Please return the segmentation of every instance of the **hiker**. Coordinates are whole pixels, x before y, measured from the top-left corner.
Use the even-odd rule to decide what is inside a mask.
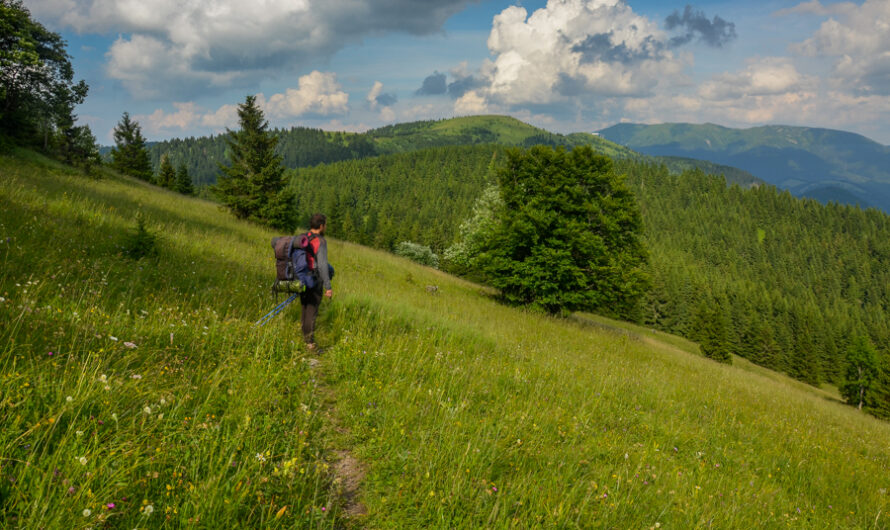
[[[310,264],[316,275],[317,281],[314,288],[308,289],[300,294],[302,310],[301,319],[302,332],[304,341],[309,350],[315,350],[317,346],[314,340],[314,330],[320,304],[324,296],[330,299],[332,295],[331,277],[327,254],[327,245],[324,236],[326,225],[326,215],[319,213],[314,213],[310,219],[309,244],[312,248],[312,253],[314,257],[314,263]]]

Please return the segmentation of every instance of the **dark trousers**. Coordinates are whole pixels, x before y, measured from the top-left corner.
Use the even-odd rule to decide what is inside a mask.
[[[319,308],[323,297],[323,292],[320,288],[316,288],[305,291],[300,294],[300,299],[302,308],[301,319],[302,332],[304,341],[308,344],[314,342],[314,331]]]

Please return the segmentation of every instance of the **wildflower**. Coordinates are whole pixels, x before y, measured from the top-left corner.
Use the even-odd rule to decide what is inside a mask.
[[[77,430],[75,434],[79,437],[83,436],[84,432],[85,431],[79,430]]]
[[[105,383],[107,382],[107,377],[105,374],[101,374],[103,375],[100,375],[99,380],[100,382]]]
[[[165,405],[166,404],[166,400],[163,398],[161,398],[159,402],[161,405]]]
[[[261,453],[257,453],[256,455],[256,459],[261,462],[265,462],[266,460],[263,454]]]
[[[131,342],[128,341],[123,343],[125,347],[130,348],[128,349],[133,349],[137,347],[137,345],[132,342]]]
[[[89,517],[91,514],[92,513],[90,509],[84,509],[82,513],[83,516],[85,517]]]
[[[104,388],[104,390],[108,391],[112,388],[108,385],[105,385]]]
[[[153,505],[147,505],[146,507],[145,505],[143,512],[146,516],[150,516],[153,512],[154,510]]]
[[[138,380],[142,378],[141,374],[133,374],[132,376],[131,374],[131,379]]]
[[[106,506],[108,510],[114,509],[116,507],[115,503],[108,503]]]
[[[145,406],[143,409],[143,412],[150,415],[151,413],[152,412],[150,407],[149,406]]]
[[[87,458],[84,456],[82,456],[78,458],[79,463],[84,466],[87,465]]]
[[[118,341],[118,338],[114,336],[110,336],[109,334],[109,339],[111,339],[113,341]]]
[[[112,419],[116,422],[118,421],[118,417],[116,413],[112,413]]]
[[[73,397],[69,395],[69,396],[66,397],[66,402],[70,402],[69,403],[73,401]]]
[[[54,352],[50,351],[46,354],[49,356],[53,356],[54,354]]]
[[[629,454],[627,453],[625,453],[624,458],[625,460],[629,459]]]

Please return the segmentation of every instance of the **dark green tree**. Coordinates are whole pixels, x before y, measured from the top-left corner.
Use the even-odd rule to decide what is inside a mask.
[[[94,166],[102,164],[96,139],[88,125],[83,126],[70,126],[58,131],[55,137],[56,150],[61,159],[70,165],[80,168],[87,174],[91,173]]]
[[[878,377],[878,367],[877,354],[873,345],[867,337],[859,335],[853,341],[847,352],[847,359],[846,379],[841,388],[842,395],[847,402],[861,410],[864,406],[869,404],[871,393]]]
[[[116,146],[112,150],[112,167],[121,173],[129,175],[148,181],[152,179],[153,173],[148,151],[146,147],[146,143],[141,131],[141,126],[135,121],[131,120],[128,113],[124,112],[121,120],[114,129],[113,134]]]
[[[641,318],[641,300],[649,284],[645,272],[647,254],[641,241],[642,224],[639,210],[633,194],[624,182],[624,176],[614,173],[611,160],[584,146],[568,151],[537,145],[529,150],[510,149],[506,153],[506,160],[495,172],[503,203],[497,214],[493,229],[483,236],[482,250],[478,263],[489,280],[507,302],[538,307],[552,314],[564,311],[591,310],[634,320]]]
[[[695,337],[699,344],[702,354],[711,359],[725,363],[731,363],[731,358],[726,319],[721,309],[717,306],[713,307],[703,301],[696,312],[694,320]]]
[[[31,19],[30,13],[20,0],[0,0],[0,136],[12,137],[23,143],[42,145],[48,151],[50,140],[58,130],[72,127],[74,122],[73,109],[86,98],[88,87],[84,81],[75,82],[73,69],[66,48],[66,42],[57,34],[48,30],[41,24]]]
[[[178,192],[187,195],[193,195],[195,191],[192,181],[187,168],[184,163],[180,163],[176,171],[173,185],[173,189]]]
[[[164,188],[173,189],[176,178],[176,170],[173,165],[168,156],[164,154],[161,159],[157,175],[155,179],[156,184]]]
[[[222,203],[238,218],[245,218],[282,229],[290,229],[296,225],[295,194],[287,185],[287,180],[282,162],[282,156],[275,152],[278,138],[270,133],[263,112],[257,104],[255,96],[247,96],[245,102],[238,107],[240,131],[228,131],[227,143],[230,165],[219,165],[220,174],[213,191]]]

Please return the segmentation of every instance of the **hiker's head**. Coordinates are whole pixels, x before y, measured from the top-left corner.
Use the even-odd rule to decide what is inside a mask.
[[[323,233],[326,227],[326,216],[320,213],[316,213],[311,216],[310,221],[310,229],[320,231],[318,232]]]

